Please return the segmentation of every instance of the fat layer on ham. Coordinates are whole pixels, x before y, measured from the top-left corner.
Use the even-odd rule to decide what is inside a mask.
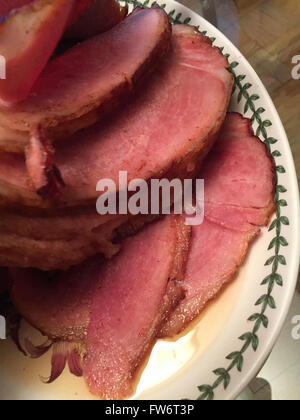
[[[261,226],[266,226],[275,207],[274,198],[275,177],[274,162],[265,145],[253,133],[249,120],[244,118],[240,114],[230,113],[227,117],[219,139],[210,153],[200,171],[198,177],[205,180],[205,220],[203,224],[192,228],[191,248],[188,259],[185,277],[182,283],[186,293],[185,299],[181,302],[162,329],[159,335],[164,338],[180,333],[202,310],[207,303],[218,294],[224,285],[233,279],[244,260],[250,243],[258,234]]]

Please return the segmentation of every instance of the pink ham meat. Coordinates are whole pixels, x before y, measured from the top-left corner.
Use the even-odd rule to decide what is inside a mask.
[[[215,141],[216,135],[224,118],[231,93],[232,77],[226,68],[228,63],[219,50],[211,47],[210,41],[192,28],[185,26],[174,26],[173,49],[170,53],[169,57],[123,110],[106,122],[77,134],[72,139],[72,147],[61,144],[57,149],[55,164],[60,170],[66,186],[56,199],[55,206],[60,207],[62,212],[65,206],[88,204],[94,209],[97,196],[96,185],[100,179],[109,178],[118,182],[118,171],[126,169],[128,173],[128,181],[134,178],[192,178],[196,172],[195,168],[199,165]],[[51,217],[44,215],[37,224],[29,217],[23,216],[27,232],[17,230],[12,237],[13,228],[21,223],[13,224],[13,217],[7,220],[5,236],[0,235],[0,263],[11,266],[44,268],[47,261],[47,269],[61,268],[62,264],[66,264],[66,255],[60,251],[66,243],[61,231]],[[10,204],[19,207],[20,204],[35,207],[46,207],[52,204],[39,198],[30,187],[30,183],[26,176],[25,164],[21,157],[10,154],[1,154],[1,165],[0,198],[2,206]],[[67,241],[68,263],[78,264],[91,254],[95,241],[94,234],[91,238],[87,238],[84,247],[80,247],[80,237],[75,241]],[[51,224],[51,240],[42,240],[39,232],[47,232]],[[98,231],[100,235],[104,223],[102,217],[98,217]],[[60,240],[57,248],[53,246],[55,238]],[[34,247],[30,232],[34,231]],[[119,216],[111,216],[112,222]],[[51,254],[51,266],[48,260]]]
[[[154,342],[156,335],[167,316],[183,297],[182,290],[177,283],[183,278],[190,236],[190,228],[184,225],[184,220],[179,216],[168,216],[163,219],[150,225],[134,236],[125,240],[121,252],[110,261],[104,262],[98,257],[89,260],[80,266],[51,279],[34,270],[12,270],[11,298],[16,308],[27,320],[55,342],[65,341],[85,344],[85,354],[83,362],[83,373],[90,390],[96,395],[102,398],[125,398],[132,393],[135,374]],[[50,380],[63,370],[57,366],[60,359],[64,365],[68,356],[59,351],[55,349],[52,374]],[[34,349],[27,341],[27,347],[34,357],[44,353],[48,347]]]
[[[134,379],[137,371],[154,342],[156,336],[167,314],[182,296],[182,292],[175,281],[180,279],[182,271],[174,263],[177,254],[176,247],[178,235],[176,221],[173,217],[168,217],[148,227],[133,238],[126,241],[120,254],[112,261],[106,264],[101,274],[101,281],[94,294],[91,309],[91,319],[88,330],[86,349],[86,354],[83,361],[83,373],[89,389],[92,393],[103,399],[123,399],[130,396],[134,389]]]
[[[218,221],[227,227],[235,229],[235,217],[239,218],[238,230],[243,224],[243,231],[247,225],[258,225],[262,226],[267,224],[270,216],[274,209],[274,200],[275,176],[273,160],[264,144],[254,135],[249,120],[236,113],[230,113],[227,118],[223,127],[221,137],[214,148],[211,156],[205,161],[198,176],[206,180],[205,187],[206,217],[213,221]]]
[[[78,39],[83,40],[94,36],[110,29],[124,19],[127,13],[127,7],[121,7],[117,0],[92,0],[91,4],[79,19],[65,33],[65,38]]]
[[[92,297],[92,291],[99,277],[99,272],[103,263],[103,259],[99,256],[89,259],[81,265],[73,268],[66,272],[57,275],[53,274],[53,278],[44,273],[31,269],[11,269],[11,275],[13,279],[12,286],[10,292],[11,298],[17,310],[30,324],[34,326],[53,341],[60,341],[80,343],[84,343],[86,339],[87,328],[90,320],[90,305]]]
[[[32,269],[11,269],[10,273],[13,280],[10,292],[12,300],[19,313],[29,322],[52,340],[85,343],[87,331],[90,320],[90,308],[93,297],[94,290],[101,279],[103,270],[108,263],[104,263],[104,259],[98,256],[88,259],[80,265],[58,274],[54,272],[49,274]],[[190,230],[179,217],[169,217],[171,221],[155,223],[144,229],[150,236],[152,228],[156,231],[156,226],[163,226],[167,224],[177,231],[173,243],[169,247],[172,251],[174,245],[176,250],[173,256],[173,271],[178,279],[183,277],[184,270],[189,244]],[[122,247],[127,249],[127,244],[135,241],[135,237],[126,240]],[[112,259],[111,264],[118,260],[120,256],[116,256]]]
[[[118,183],[118,172],[127,169],[129,181],[134,178],[148,179],[152,177],[177,176],[193,175],[196,165],[199,165],[213,144],[217,133],[225,117],[233,82],[232,75],[227,71],[228,63],[226,59],[217,48],[212,48],[210,40],[189,26],[175,26],[173,32],[173,48],[170,54],[153,76],[146,82],[130,103],[107,121],[75,134],[70,140],[57,146],[56,151],[55,164],[59,168],[66,185],[57,198],[56,206],[71,206],[91,203],[93,206],[98,195],[95,187],[100,179],[109,178]],[[3,204],[8,203],[43,207],[48,204],[39,198],[31,188],[22,159],[14,164],[16,174],[23,174],[23,176],[14,175],[13,180],[6,174],[10,173],[10,157],[2,154],[0,190]]]
[[[45,129],[50,130],[52,138],[58,136],[66,137],[66,133],[73,132],[94,123],[103,111],[119,100],[120,96],[125,95],[132,91],[133,87],[142,76],[154,69],[169,48],[171,31],[167,15],[159,6],[149,9],[137,9],[126,19],[112,30],[77,45],[50,62],[27,98],[20,103],[8,109],[2,109],[0,113],[0,123],[3,129],[8,128],[7,136],[23,133],[27,134],[27,145],[31,132],[41,125]],[[13,150],[14,137],[7,137],[5,143],[11,143],[8,150]]]
[[[35,0],[13,11],[4,19],[0,23],[0,48],[1,54],[6,58],[6,80],[0,80],[0,101],[2,105],[11,105],[20,101],[26,98],[35,82],[45,66],[57,45],[63,33],[72,14],[73,8],[78,0]]]
[[[203,224],[192,228],[192,239],[185,277],[182,284],[186,292],[186,296],[171,316],[160,333],[160,337],[168,337],[179,333],[200,313],[207,303],[217,295],[224,285],[233,279],[244,260],[250,243],[258,234],[261,226],[266,226],[275,208],[274,196],[275,178],[274,163],[265,146],[253,133],[249,120],[238,114],[233,113],[228,115],[218,141],[206,160],[197,178],[205,180],[205,220]]]

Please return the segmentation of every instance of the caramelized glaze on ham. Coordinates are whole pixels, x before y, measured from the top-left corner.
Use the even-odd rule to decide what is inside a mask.
[[[275,178],[274,162],[264,144],[255,136],[250,128],[250,121],[237,114],[228,114],[219,139],[201,169],[198,177],[205,180],[205,220],[203,224],[192,228],[191,248],[188,259],[185,277],[182,284],[186,292],[186,297],[176,309],[160,333],[160,337],[168,337],[179,333],[200,313],[207,303],[217,295],[224,285],[233,279],[244,260],[250,243],[258,234],[261,226],[266,226],[275,208],[274,196]]]

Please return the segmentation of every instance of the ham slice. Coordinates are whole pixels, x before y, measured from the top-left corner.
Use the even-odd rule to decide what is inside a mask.
[[[16,309],[28,322],[39,330],[45,335],[54,341],[60,341],[80,343],[85,343],[87,331],[90,319],[90,308],[93,289],[99,278],[99,272],[103,263],[103,258],[98,256],[88,260],[79,266],[74,267],[66,272],[57,275],[53,274],[52,276],[33,269],[11,269],[11,275],[13,279],[10,295]]]
[[[210,40],[189,26],[175,26],[173,32],[173,49],[152,77],[147,81],[126,106],[108,120],[76,134],[67,141],[58,145],[56,149],[55,164],[59,169],[66,186],[56,198],[55,206],[72,206],[86,204],[94,205],[98,196],[96,185],[100,179],[109,178],[118,183],[118,171],[126,169],[128,173],[128,181],[137,178],[143,179],[184,176],[193,177],[195,170],[210,149],[223,122],[230,98],[233,80],[231,74],[227,71],[228,61],[217,48],[212,48]],[[44,207],[48,204],[36,195],[26,175],[25,165],[20,158],[17,164],[15,157],[13,179],[9,176],[12,157],[3,154],[0,161],[1,173],[0,189],[2,200],[12,204]]]
[[[160,59],[168,51],[170,38],[170,26],[166,13],[158,7],[148,9],[137,9],[125,20],[121,24],[109,31],[75,46],[49,63],[36,83],[29,96],[22,102],[8,109],[2,109],[0,113],[0,123],[2,127],[14,130],[26,132],[29,140],[30,133],[40,125],[52,130],[52,137],[59,135],[65,137],[66,132],[72,132],[95,122],[103,110],[117,101],[121,94],[128,94],[141,76],[149,72],[156,66]],[[15,141],[12,136],[10,142]],[[84,72],[81,64],[84,63]]]
[[[124,19],[127,13],[127,7],[121,7],[119,3],[115,0],[92,0],[91,4],[78,20],[67,30],[64,36],[66,38],[85,40],[110,29]]]
[[[58,273],[54,272],[46,273],[32,269],[11,269],[12,285],[10,290],[11,298],[18,312],[45,335],[54,341],[85,343],[87,331],[90,320],[90,308],[95,288],[102,280],[102,273],[107,263],[99,255],[88,259],[80,265],[73,267],[66,272]],[[190,228],[184,225],[182,220],[170,216],[172,223],[172,228],[176,229],[176,238],[170,248],[175,244],[176,251],[173,262],[173,270],[178,273],[177,277],[182,279],[188,249],[190,234]],[[160,222],[143,229],[147,231],[156,230],[156,225],[163,227],[164,223]],[[136,238],[129,238],[123,244],[123,248],[127,247],[127,243],[131,243]],[[118,261],[119,256],[115,256],[111,262]]]
[[[183,331],[196,316],[203,310],[207,303],[217,295],[225,284],[232,280],[238,271],[244,260],[250,241],[258,234],[259,228],[252,228],[251,232],[239,232],[224,228],[205,219],[204,223],[201,226],[192,228],[192,234],[191,247],[188,259],[186,274],[182,284],[186,293],[185,299],[178,306],[160,332],[159,337],[171,337]]]
[[[51,145],[44,145],[51,142],[53,134],[47,133],[46,127],[60,125],[61,120],[67,120],[63,130],[75,131],[86,125],[89,125],[97,120],[96,108],[102,111],[131,90],[136,81],[145,73],[149,73],[167,49],[170,36],[170,31],[167,15],[159,7],[150,10],[136,10],[122,26],[101,38],[76,47],[49,64],[33,90],[30,97],[8,112],[13,118],[20,119],[25,123],[25,129],[29,130],[26,150],[28,174],[37,193],[44,198],[53,198],[59,188],[64,185],[63,181],[58,170],[52,163]],[[32,5],[26,6],[27,14],[21,9],[7,19],[5,23],[12,21],[6,32],[8,33],[3,42],[8,49],[12,30],[19,24],[17,18],[34,26],[31,22],[36,14],[41,27],[45,19],[39,18],[39,13],[46,13],[50,0],[37,0]],[[50,43],[48,33],[38,38],[32,30],[32,43],[41,43],[40,38],[47,41],[46,47],[55,46],[61,35],[57,28],[59,18],[57,8],[62,6],[64,1],[68,6],[68,13],[65,17],[64,27],[75,11],[77,16],[81,10],[75,0],[56,0],[57,6],[50,2],[53,9],[51,16],[56,21],[56,26],[51,24],[51,28],[55,28],[55,43]],[[13,89],[16,88],[15,77],[20,64],[24,68],[24,59],[30,75],[21,72],[27,82],[31,83],[30,76],[34,76],[27,61],[34,58],[35,71],[40,71],[32,51],[41,51],[45,54],[49,50],[33,48],[30,44],[27,49],[18,43],[21,54],[15,62],[16,66],[11,69],[10,80],[14,80]],[[5,149],[17,151],[20,146],[19,138],[22,131],[9,127],[7,132],[2,126],[3,136],[16,134],[17,140],[15,150],[11,145],[14,141],[14,136],[10,141],[4,140],[5,144],[10,143]],[[76,64],[84,59],[89,71],[83,72],[81,66]],[[45,140],[35,133],[45,131]],[[4,88],[10,88],[10,84],[6,81],[2,81]],[[138,46],[132,42],[137,37],[141,38]],[[22,78],[20,90],[25,85]],[[50,24],[47,20],[43,27]],[[39,34],[42,28],[37,27]],[[126,53],[131,49],[132,54]],[[149,28],[145,32],[145,25]]]
[[[40,74],[51,56],[61,37],[73,12],[73,8],[78,1],[73,0],[35,0],[13,11],[4,19],[0,23],[0,48],[1,54],[6,58],[6,80],[0,80],[0,103],[3,105],[11,105],[25,99]]]
[[[244,118],[240,114],[230,113],[227,117],[219,139],[201,169],[198,178],[205,180],[205,220],[203,224],[192,228],[191,248],[188,259],[186,273],[182,284],[186,292],[186,296],[170,317],[160,333],[160,337],[169,337],[179,333],[200,313],[207,303],[217,295],[225,284],[232,280],[243,262],[250,243],[258,234],[261,226],[266,226],[275,208],[274,196],[275,182],[275,172],[273,160],[264,144],[253,133],[249,120]]]
[[[181,270],[174,269],[174,260],[176,256],[177,228],[172,217],[168,217],[163,220],[151,225],[133,238],[126,241],[121,252],[116,259],[106,264],[101,274],[101,281],[94,294],[91,309],[91,319],[88,329],[86,352],[83,362],[83,373],[89,389],[92,393],[103,399],[123,399],[130,396],[134,389],[134,379],[137,371],[151,347],[166,315],[182,296],[182,291],[177,286],[178,275],[181,275]]]
[[[67,268],[67,264],[79,264],[84,258],[103,251],[103,231],[108,220],[96,215],[88,217],[87,223],[78,222],[73,210],[68,210],[70,217],[63,214],[65,206],[90,204],[90,209],[94,209],[97,196],[96,185],[100,179],[109,178],[118,182],[118,171],[128,169],[128,181],[137,178],[192,178],[201,162],[213,144],[217,133],[224,119],[232,88],[232,77],[225,67],[229,65],[218,49],[212,48],[210,41],[188,26],[174,26],[173,48],[169,56],[153,76],[136,95],[126,107],[108,121],[79,133],[72,138],[72,148],[62,144],[57,149],[55,164],[60,170],[66,185],[54,203],[57,209],[60,205],[61,217],[56,219],[45,214],[37,220],[28,216],[8,217],[5,213],[6,227],[0,224],[0,232],[4,233],[0,238],[0,263],[4,265],[48,269]],[[0,159],[1,163],[1,175],[0,188],[2,205],[12,204],[18,208],[20,204],[34,207],[46,207],[52,204],[38,198],[26,177],[25,161],[20,156],[9,154],[2,154]],[[119,223],[117,215],[110,217],[110,223]],[[73,225],[74,237],[69,241]],[[61,252],[65,242],[67,253]],[[62,228],[65,220],[69,230]],[[95,229],[101,240],[96,238]],[[213,88],[215,95],[210,95]],[[209,71],[205,70],[208,65]]]
[[[11,270],[12,278],[11,297],[17,310],[33,325],[54,341],[60,341],[85,344],[85,354],[83,362],[83,373],[90,390],[99,397],[108,399],[128,397],[133,391],[135,374],[154,342],[156,335],[167,316],[183,297],[182,290],[177,283],[183,278],[191,229],[186,226],[181,216],[168,216],[163,219],[150,225],[134,236],[125,240],[121,252],[110,261],[104,262],[100,257],[94,257],[83,264],[53,278],[34,270]],[[36,350],[43,354],[47,347]],[[62,359],[66,361],[65,356],[61,354]],[[55,371],[62,371],[54,366]]]

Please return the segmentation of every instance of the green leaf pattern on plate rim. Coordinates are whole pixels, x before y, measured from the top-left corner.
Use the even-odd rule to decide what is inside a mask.
[[[268,328],[269,323],[268,312],[276,309],[276,303],[272,294],[275,287],[283,287],[283,279],[280,273],[280,265],[286,265],[286,259],[281,253],[282,248],[288,246],[288,242],[282,234],[283,227],[289,225],[289,220],[286,216],[282,215],[283,210],[288,204],[281,196],[288,190],[278,182],[280,175],[286,172],[285,168],[281,165],[276,166],[277,177],[276,184],[276,216],[269,227],[269,231],[274,231],[274,237],[269,244],[268,251],[272,250],[273,255],[267,259],[264,266],[270,266],[270,273],[261,281],[261,285],[266,287],[265,293],[259,297],[255,304],[258,308],[257,312],[252,314],[248,319],[253,325],[252,329],[240,336],[239,339],[243,344],[240,349],[229,354],[226,358],[229,362],[227,368],[218,368],[212,372],[218,377],[213,384],[205,384],[198,387],[199,393],[198,400],[213,400],[215,396],[215,390],[222,385],[226,391],[231,381],[231,371],[236,368],[239,373],[243,370],[245,353],[251,349],[256,352],[260,344],[258,332],[263,328]],[[257,125],[256,134],[264,143],[276,162],[276,158],[281,156],[280,151],[272,148],[278,140],[268,135],[268,128],[272,126],[272,121],[263,118],[265,109],[257,105],[260,98],[259,95],[250,92],[252,85],[245,81],[246,75],[238,75],[235,69],[240,65],[236,60],[230,63],[229,71],[234,75],[234,87],[233,92],[238,91],[237,98],[238,103],[244,103],[244,114],[250,111],[252,112],[251,123]],[[121,3],[141,7],[150,7],[155,4],[159,4],[164,9],[168,6],[162,3],[146,0],[142,2],[137,0],[119,0]],[[191,18],[182,19],[182,13],[177,13],[174,8],[168,13],[170,20],[173,24],[190,24]],[[225,54],[226,57],[230,60],[230,54]],[[214,42],[216,38],[212,37],[210,41]],[[202,34],[207,35],[207,31],[203,31]],[[219,48],[223,53],[224,47]]]

